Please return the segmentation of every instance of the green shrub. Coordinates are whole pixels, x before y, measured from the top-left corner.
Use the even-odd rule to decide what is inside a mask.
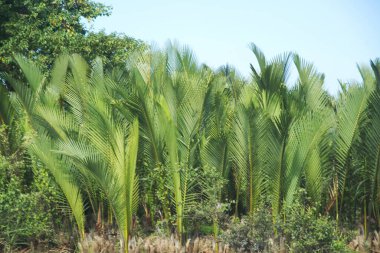
[[[15,179],[11,178],[7,191],[0,192],[0,218],[0,237],[3,241],[4,248],[7,250],[17,245],[28,245],[31,241],[44,238],[51,233],[52,226],[50,213],[44,209],[44,196],[39,192],[22,193],[21,188]]]
[[[232,248],[238,252],[262,252],[267,248],[269,241],[273,236],[273,228],[270,211],[263,210],[259,210],[251,217],[247,216],[242,218],[241,220],[237,219],[233,220],[227,230],[222,234],[221,238],[223,242],[229,244],[231,248]]]
[[[194,175],[193,174],[194,179],[197,176],[199,177],[197,178],[201,183],[202,192],[197,195],[198,201],[194,202],[187,206],[184,213],[185,215],[185,227],[188,235],[196,234],[197,235],[213,235],[216,237],[220,234],[220,229],[224,229],[226,224],[229,222],[229,211],[232,204],[226,199],[223,201],[221,197],[222,190],[226,183],[226,181],[218,170],[212,167],[205,166],[202,171],[198,171],[198,175]]]
[[[311,209],[299,212],[288,217],[283,227],[285,236],[291,250],[295,252],[332,252],[333,246],[334,241],[338,239],[335,232],[335,224],[325,217],[315,217],[314,213]]]
[[[16,247],[22,247],[29,246],[32,242],[35,246],[38,242],[53,238],[53,224],[54,218],[52,213],[58,213],[55,207],[57,190],[51,183],[45,170],[33,163],[21,144],[14,151],[11,147],[5,127],[1,125],[0,132],[0,199],[0,252],[7,252]]]
[[[331,220],[329,217],[318,214],[317,209],[313,206],[309,206],[306,204],[307,200],[303,199],[304,204],[301,204],[299,200],[295,201],[291,206],[285,207],[283,212],[284,220],[278,224],[279,229],[286,239],[287,246],[291,252],[347,252],[346,244],[343,238],[341,237],[335,221]]]
[[[334,221],[328,217],[318,214],[317,210],[314,206],[310,205],[307,199],[305,199],[306,194],[301,192],[300,196],[296,196],[296,201],[291,205],[284,207],[281,217],[274,223],[270,208],[262,208],[258,210],[251,216],[244,217],[240,220],[236,219],[232,221],[228,228],[221,236],[222,241],[227,244],[237,252],[276,252],[286,250],[286,252],[302,253],[307,252],[342,252],[351,252],[347,246],[348,238],[341,234]]]

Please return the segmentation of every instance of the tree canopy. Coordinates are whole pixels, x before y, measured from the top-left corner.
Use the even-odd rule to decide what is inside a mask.
[[[108,16],[111,12],[111,8],[102,4],[89,0],[44,0],[40,1],[28,0],[0,0],[0,72],[8,72],[17,73],[12,57],[15,53],[19,53],[34,61],[45,70],[51,69],[54,59],[63,53],[80,53],[86,60],[91,61],[97,56],[101,57],[106,65],[112,63],[113,66],[124,64],[130,51],[142,46],[142,42],[122,34],[113,33],[107,34],[104,32],[94,32],[86,26],[86,22],[90,22],[100,16]]]

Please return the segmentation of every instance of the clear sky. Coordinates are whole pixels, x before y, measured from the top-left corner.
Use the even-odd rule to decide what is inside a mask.
[[[267,57],[272,57],[279,53],[287,51],[294,51],[315,64],[318,70],[326,75],[325,87],[334,95],[339,88],[338,79],[345,81],[353,79],[361,80],[355,64],[368,63],[370,59],[380,57],[380,0],[266,0],[257,1],[239,0],[232,1],[218,0],[139,0],[132,1],[122,0],[102,0],[102,2],[113,7],[112,15],[108,17],[102,17],[93,22],[93,26],[97,31],[104,28],[106,32],[119,32],[147,42],[163,46],[169,40],[176,40],[189,46],[193,49],[199,61],[205,63],[214,68],[228,63],[236,67],[239,72],[246,77],[250,76],[249,63],[255,63],[254,56],[247,46],[251,41],[261,48]]]

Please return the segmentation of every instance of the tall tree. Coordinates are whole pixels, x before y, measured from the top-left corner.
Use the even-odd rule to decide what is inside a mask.
[[[51,68],[55,59],[64,52],[69,53],[79,53],[87,60],[94,60],[96,56],[100,56],[105,62],[105,64],[120,65],[124,64],[130,52],[143,44],[141,42],[127,36],[114,33],[108,35],[103,32],[94,32],[87,28],[84,20],[90,21],[95,19],[100,16],[109,15],[111,10],[110,8],[102,4],[89,0],[56,0],[52,1],[48,0],[36,1],[14,0],[0,0],[0,72],[6,72],[15,74],[19,73],[16,66],[12,62],[12,58],[15,53],[19,53],[37,62],[39,66],[46,70]]]

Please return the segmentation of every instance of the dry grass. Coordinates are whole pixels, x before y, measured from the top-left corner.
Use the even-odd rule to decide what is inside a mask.
[[[182,253],[215,253],[215,243],[212,237],[205,237],[192,239],[188,239],[185,246],[181,247],[179,242],[173,235],[170,237],[150,236],[143,239],[134,237],[129,240],[129,252],[132,253]],[[95,234],[87,234],[85,239],[77,245],[81,253],[115,253],[120,251],[119,243],[113,239],[107,239]],[[219,253],[232,253],[227,246],[219,242]]]
[[[361,234],[355,237],[349,244],[349,248],[354,251],[357,252],[367,252],[380,253],[380,237],[379,233],[376,231],[373,233],[369,234],[367,239],[365,239],[363,234]]]

